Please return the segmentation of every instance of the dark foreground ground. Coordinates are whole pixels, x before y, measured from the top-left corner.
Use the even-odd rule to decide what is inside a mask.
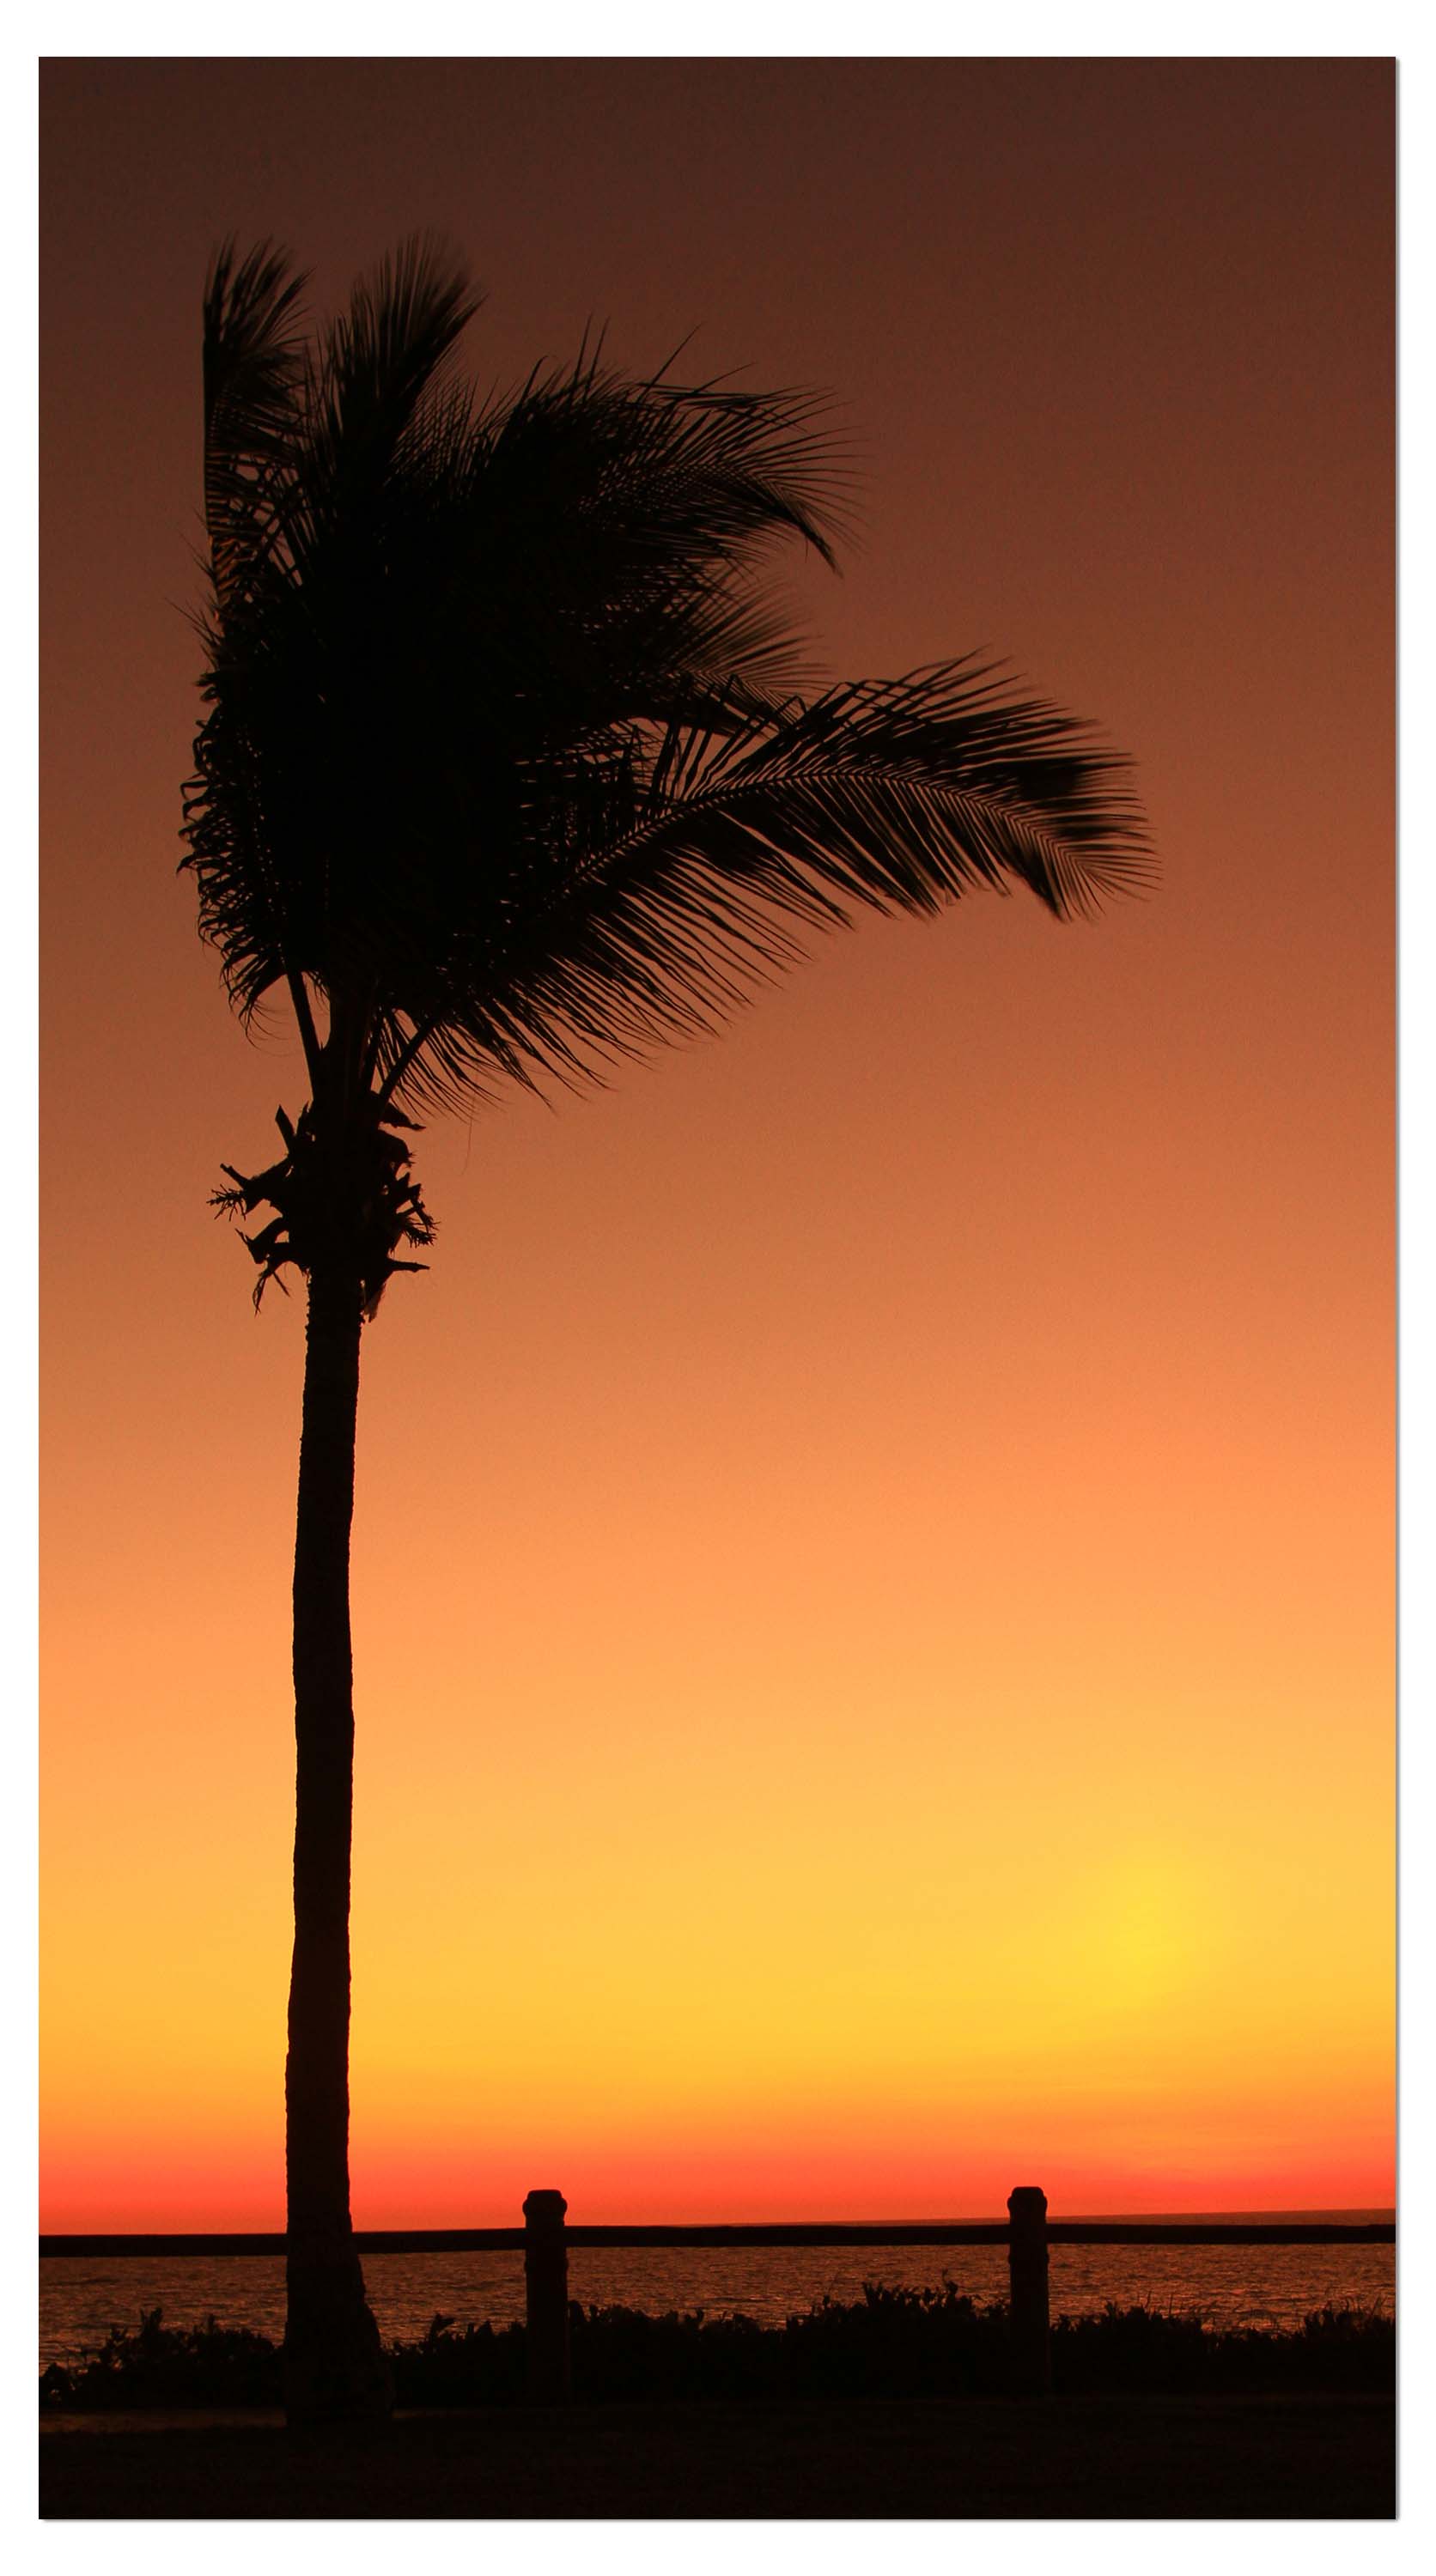
[[[40,2428],[41,2518],[325,2519],[669,2518],[1391,2518],[1395,2509],[1395,2408],[1383,2397],[1176,2397],[1066,2396],[1028,2404],[946,2399],[609,2404],[550,2413],[495,2408],[406,2415],[353,2451],[322,2440],[292,2441],[276,2417],[53,2417]]]

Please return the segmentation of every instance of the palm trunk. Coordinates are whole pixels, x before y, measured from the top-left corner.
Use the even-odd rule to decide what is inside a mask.
[[[316,1270],[310,1280],[293,1594],[293,1656],[296,1739],[295,1923],[286,2067],[287,2267],[288,2313],[284,2351],[286,2404],[290,2423],[369,2420],[389,2410],[392,2391],[352,2236],[348,2167],[349,1920],[354,1736],[349,1575],[362,1292],[358,1276]]]

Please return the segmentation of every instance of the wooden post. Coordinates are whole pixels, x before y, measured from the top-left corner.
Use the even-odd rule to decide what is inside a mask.
[[[1039,2187],[1016,2187],[1008,2198],[1010,2299],[1009,2332],[1016,2391],[1023,2395],[1047,2394],[1051,2386],[1046,2195]]]
[[[527,2333],[527,2392],[530,2403],[561,2404],[568,2399],[570,2388],[565,2197],[558,2190],[532,2190],[524,2200]]]

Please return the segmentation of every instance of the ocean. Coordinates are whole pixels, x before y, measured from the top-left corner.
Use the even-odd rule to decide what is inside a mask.
[[[1005,2245],[571,2249],[569,2295],[585,2305],[621,2304],[651,2313],[700,2309],[711,2315],[742,2312],[776,2324],[822,2297],[857,2300],[865,2283],[939,2285],[948,2278],[979,2301],[1007,2295]],[[1395,2248],[1389,2245],[1054,2246],[1049,2257],[1053,2315],[1098,2311],[1109,2301],[1200,2312],[1212,2322],[1291,2326],[1328,2302],[1395,2308]],[[39,2366],[98,2347],[114,2324],[134,2328],[143,2310],[160,2307],[167,2325],[200,2323],[209,2316],[280,2339],[284,2315],[284,2265],[281,2256],[208,2255],[189,2257],[50,2257],[39,2263]],[[386,2340],[421,2337],[437,2312],[463,2323],[520,2319],[524,2312],[523,2256],[504,2253],[382,2253],[363,2257],[370,2301]],[[1200,2213],[1202,2221],[1258,2217],[1349,2224],[1391,2220],[1390,2209],[1316,2212]]]

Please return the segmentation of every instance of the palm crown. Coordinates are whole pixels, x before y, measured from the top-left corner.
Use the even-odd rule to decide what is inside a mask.
[[[764,582],[774,541],[798,538],[828,558],[841,525],[842,479],[814,397],[620,379],[591,354],[484,403],[453,372],[453,350],[477,303],[463,275],[422,244],[386,264],[315,344],[301,336],[301,279],[265,244],[239,262],[229,248],[214,262],[205,303],[205,503],[211,576],[203,721],[184,817],[205,932],[219,947],[229,993],[244,1015],[287,987],[304,1030],[312,1081],[411,1108],[522,1081],[594,1079],[613,1058],[716,1025],[757,981],[801,954],[801,931],[848,921],[855,906],[927,912],[975,886],[1021,882],[1062,917],[1140,883],[1149,857],[1125,762],[1059,709],[1026,700],[973,659],[803,697],[795,644]],[[321,1045],[310,996],[328,1009]]]

